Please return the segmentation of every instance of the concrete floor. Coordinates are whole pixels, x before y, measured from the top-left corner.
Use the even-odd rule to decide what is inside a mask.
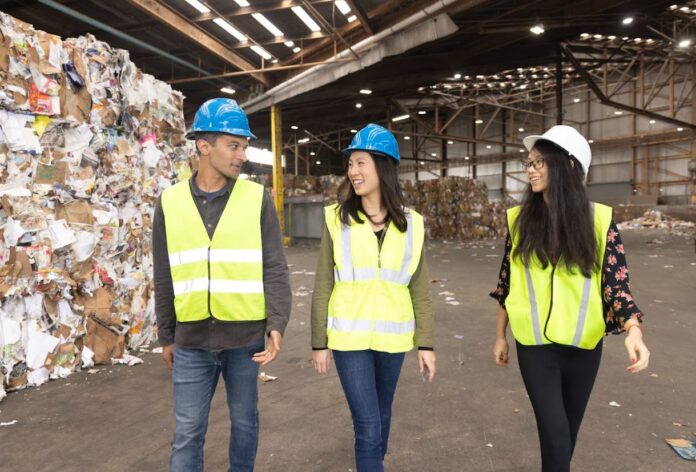
[[[440,243],[432,244],[428,253],[437,326],[438,377],[433,385],[424,384],[417,372],[414,353],[408,355],[395,400],[391,444],[385,468],[392,472],[539,471],[538,447],[534,418],[520,378],[513,349],[509,368],[494,366],[491,351],[495,321],[495,303],[486,296],[495,285],[502,249],[500,241],[470,246]],[[635,298],[646,315],[645,335],[653,357],[648,371],[634,376],[625,372],[627,361],[621,337],[607,337],[601,370],[587,411],[574,460],[574,471],[680,472],[696,470],[693,464],[678,458],[664,442],[664,438],[693,437],[696,432],[696,387],[694,346],[696,293],[696,259],[692,241],[655,232],[623,232]],[[110,366],[95,374],[80,373],[41,387],[11,394],[0,405],[0,422],[17,421],[16,425],[0,427],[0,469],[4,471],[165,471],[172,431],[170,377],[157,354],[144,354],[145,364],[134,367]],[[326,376],[315,375],[309,363],[309,311],[311,296],[294,298],[294,309],[281,358],[265,370],[280,379],[260,385],[262,430],[257,463],[257,471],[354,471],[352,455],[352,428],[348,410],[334,369]],[[226,471],[228,428],[223,391],[214,400],[206,446],[206,470]],[[287,251],[292,271],[315,270],[316,247],[302,246]],[[293,290],[314,285],[312,275],[292,275]],[[461,306],[446,305],[442,291],[452,292]],[[615,400],[621,407],[609,406]]]

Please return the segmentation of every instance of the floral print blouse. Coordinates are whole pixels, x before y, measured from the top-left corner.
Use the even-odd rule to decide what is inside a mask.
[[[630,290],[629,278],[624,249],[618,230],[613,220],[607,233],[607,240],[602,269],[602,278],[603,304],[607,333],[619,334],[624,331],[624,323],[633,317],[642,322],[643,315],[636,305]],[[490,293],[491,297],[497,300],[501,306],[505,308],[505,300],[509,293],[510,285],[510,260],[512,248],[512,243],[509,233],[506,238],[505,252],[501,266],[498,284],[496,289]]]

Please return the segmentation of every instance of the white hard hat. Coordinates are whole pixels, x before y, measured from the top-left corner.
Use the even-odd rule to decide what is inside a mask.
[[[530,152],[539,139],[547,140],[555,144],[577,159],[581,165],[586,176],[588,173],[592,158],[590,146],[588,142],[575,128],[565,125],[556,125],[549,129],[542,135],[531,135],[524,138],[522,143]]]

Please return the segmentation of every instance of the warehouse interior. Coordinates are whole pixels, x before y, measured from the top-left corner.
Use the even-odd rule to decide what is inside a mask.
[[[690,400],[696,393],[692,355],[696,228],[696,1],[594,0],[573,3],[551,0],[0,0],[0,278],[0,442],[4,445],[0,465],[11,470],[163,470],[171,441],[171,380],[158,355],[152,283],[151,216],[161,190],[196,171],[195,149],[183,136],[201,103],[215,97],[234,98],[247,113],[257,141],[251,141],[244,177],[264,184],[272,195],[284,234],[294,300],[281,358],[266,369],[276,380],[260,383],[262,431],[257,470],[320,471],[353,470],[350,418],[335,371],[318,377],[310,365],[309,316],[324,206],[334,201],[347,167],[342,151],[366,123],[381,123],[397,137],[401,159],[399,175],[406,198],[425,217],[428,259],[437,324],[438,382],[424,385],[409,354],[398,391],[388,471],[533,471],[538,461],[534,417],[514,362],[502,370],[491,361],[495,305],[487,294],[495,288],[506,229],[505,209],[519,203],[528,185],[523,138],[562,123],[574,127],[590,141],[593,159],[586,186],[591,200],[613,206],[627,253],[633,291],[645,314],[646,335],[654,356],[649,371],[634,377],[624,373],[625,352],[621,338],[607,336],[602,367],[574,463],[578,470],[691,470],[665,443],[665,438],[694,438],[696,419]],[[223,395],[216,395],[205,451],[208,470],[226,468],[228,427]]]

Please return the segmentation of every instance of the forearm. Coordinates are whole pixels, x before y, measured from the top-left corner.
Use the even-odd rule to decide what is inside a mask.
[[[425,258],[425,249],[422,249],[421,256],[419,264],[409,284],[409,291],[411,296],[415,318],[415,344],[420,349],[428,349],[432,350],[434,347],[434,314],[430,291],[430,279],[427,264]]]
[[[159,343],[163,346],[169,345],[174,343],[176,323],[176,317],[174,305],[174,298],[173,285],[167,248],[167,243],[164,216],[160,202],[158,202],[153,219],[152,249],[153,253],[153,275],[155,302],[155,311],[157,320],[158,336]]]
[[[266,325],[266,332],[277,331],[283,335],[290,317],[292,301],[292,295],[289,280],[289,274],[283,246],[280,226],[275,209],[269,196],[265,194],[262,208],[261,227],[263,254],[263,278],[267,320]]]
[[[311,308],[311,345],[313,349],[322,349],[327,347],[327,332],[328,306],[334,283],[334,275],[333,246],[329,231],[324,223],[323,233],[319,253],[319,257],[316,269],[315,282]]]
[[[506,334],[508,323],[508,316],[506,310],[501,306],[499,306],[497,312],[496,335],[497,338],[506,338]]]

